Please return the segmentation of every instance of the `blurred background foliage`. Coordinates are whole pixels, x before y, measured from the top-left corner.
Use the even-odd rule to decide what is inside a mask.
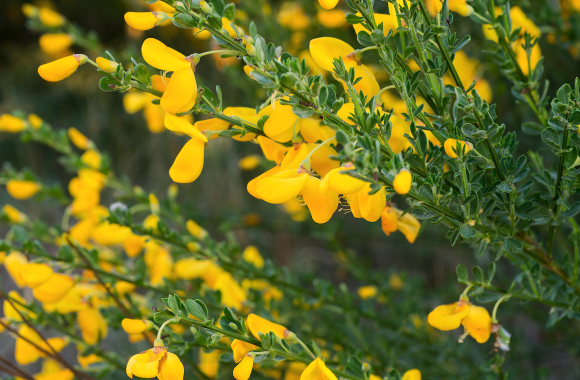
[[[393,323],[404,325],[412,313],[424,320],[435,305],[454,301],[462,289],[456,282],[455,269],[458,263],[488,267],[490,256],[474,257],[474,248],[466,245],[450,248],[443,225],[425,224],[416,242],[410,245],[400,233],[384,236],[379,221],[373,224],[351,217],[346,206],[340,216],[321,226],[301,217],[300,209],[292,217],[281,207],[275,207],[252,197],[245,190],[247,182],[270,166],[265,161],[251,171],[242,171],[238,163],[241,158],[259,152],[259,145],[238,143],[230,139],[219,139],[206,154],[205,167],[199,181],[179,186],[179,203],[184,217],[195,219],[217,238],[232,230],[241,246],[256,245],[264,255],[302,277],[305,284],[321,278],[336,283],[344,283],[353,290],[369,283],[389,288],[389,276],[396,272],[402,278],[403,288],[382,307],[388,308],[388,302],[401,302],[408,315],[393,315]],[[168,171],[185,138],[164,130],[160,133],[150,133],[143,112],[128,114],[123,107],[123,94],[104,94],[97,86],[99,75],[93,70],[83,69],[63,82],[55,84],[44,81],[37,74],[37,66],[54,59],[39,48],[39,34],[27,28],[21,0],[3,0],[0,4],[0,113],[10,113],[16,110],[39,115],[57,130],[75,126],[109,155],[111,166],[119,177],[125,176],[149,191],[165,195],[170,182]],[[508,352],[504,369],[516,378],[537,379],[580,379],[580,346],[577,342],[580,327],[577,321],[564,321],[551,328],[545,328],[548,316],[546,307],[513,301],[501,306],[501,322],[512,334],[512,351]],[[141,63],[140,46],[145,36],[157,38],[185,55],[208,50],[209,41],[172,25],[156,28],[144,33],[129,29],[123,19],[124,12],[147,8],[144,2],[135,0],[64,1],[37,1],[34,5],[53,7],[96,40],[94,52],[73,45],[74,53],[84,53],[93,58],[106,49],[125,64],[133,57]],[[358,47],[353,27],[324,13],[316,2],[245,0],[237,3],[236,22],[246,29],[251,19],[255,21],[261,34],[295,55],[307,50],[310,39],[321,36],[339,37]],[[570,41],[580,41],[580,24],[577,13],[564,21],[558,1],[520,0],[511,4],[521,6],[542,31],[540,45],[546,60],[544,77],[551,83],[550,94],[563,83],[571,83],[578,74],[578,46]],[[486,46],[480,25],[456,14],[452,27],[461,36],[471,34],[472,41],[465,49],[466,54],[480,62],[476,72],[490,83],[498,114],[508,130],[518,132],[520,153],[538,149],[538,136],[525,136],[521,131],[522,122],[535,120],[529,108],[515,103],[508,82],[485,54]],[[198,84],[210,87],[222,86],[225,106],[255,106],[264,102],[265,92],[244,74],[241,63],[235,59],[212,61],[208,58],[195,68]],[[18,135],[3,133],[0,137],[0,163],[9,163],[19,170],[28,166],[48,184],[67,183],[72,176],[57,164],[57,154],[46,146],[18,143]],[[456,351],[474,367],[484,367],[493,349],[491,343],[481,346],[471,340],[459,345],[451,333],[441,338],[441,356]],[[54,210],[16,201],[16,205],[33,219],[38,217],[58,223],[62,216]],[[504,288],[509,287],[512,271],[507,261],[499,261],[496,279]],[[340,259],[340,251],[347,252],[358,267],[372,269],[372,277],[356,276],[368,272]],[[389,83],[387,74],[375,64],[377,78],[383,87]],[[368,51],[363,61],[379,63],[376,54]],[[374,9],[379,13],[387,13],[386,3],[378,3]],[[10,201],[3,188],[0,192],[0,205]],[[9,286],[9,279],[1,268],[2,286]],[[394,349],[398,343],[385,341],[385,347]],[[336,8],[346,10],[345,3]],[[502,274],[508,282],[501,284]]]

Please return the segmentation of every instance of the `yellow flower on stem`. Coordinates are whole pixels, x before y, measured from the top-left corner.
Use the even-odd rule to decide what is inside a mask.
[[[382,188],[378,191],[371,195],[369,194],[371,191],[371,183],[366,182],[364,187],[360,190],[358,192],[347,195],[347,199],[349,203],[352,213],[355,218],[363,218],[370,222],[376,222],[381,216],[386,204],[386,196],[385,192]]]
[[[73,41],[72,37],[65,33],[47,33],[40,36],[39,43],[41,48],[44,52],[48,54],[55,55],[65,51],[72,45]]]
[[[366,182],[343,173],[346,171],[355,169],[352,164],[346,164],[343,166],[329,171],[323,178],[320,184],[320,190],[323,195],[330,191],[340,194],[347,195],[355,193],[361,190],[365,186]]]
[[[257,247],[251,245],[245,248],[242,255],[244,260],[245,261],[260,269],[263,268],[264,264],[264,260],[257,248]]]
[[[60,81],[70,76],[76,71],[78,67],[88,61],[88,56],[81,54],[73,54],[73,55],[65,57],[49,63],[39,66],[38,71],[39,75],[45,80],[51,82],[55,82]]]
[[[22,321],[21,314],[30,319],[36,319],[37,317],[36,313],[32,312],[26,306],[22,306],[27,304],[26,300],[16,291],[13,290],[8,293],[8,295],[11,301],[5,299],[3,303],[4,318],[8,320],[19,322]]]
[[[37,115],[32,113],[30,114],[29,114],[27,119],[29,123],[32,127],[34,129],[39,129],[40,127],[43,123],[43,120]]]
[[[238,161],[238,165],[240,169],[246,171],[250,171],[254,169],[259,166],[261,159],[262,158],[258,155],[249,155],[244,157]]]
[[[54,273],[49,279],[33,289],[33,296],[40,302],[49,304],[57,302],[64,297],[69,290],[73,287],[74,281],[69,276],[62,274]]]
[[[407,371],[403,374],[403,375],[401,380],[421,380],[421,372],[417,369],[412,369]]]
[[[89,149],[82,154],[80,158],[81,162],[93,169],[97,170],[100,168],[102,159],[101,160],[101,155],[97,152],[95,150]]]
[[[127,364],[126,371],[127,375],[131,378],[135,375],[142,378],[152,378],[157,376],[159,380],[182,380],[184,375],[184,369],[183,365],[179,359],[175,354],[168,352],[166,347],[157,345],[150,349],[145,351],[130,358]]]
[[[432,18],[436,18],[439,13],[442,9],[443,4],[441,0],[423,0],[427,10]]]
[[[142,45],[142,54],[145,61],[152,66],[160,70],[169,71],[173,72],[171,79],[161,99],[160,105],[163,110],[173,114],[190,110],[195,104],[197,96],[197,87],[194,72],[194,68],[193,59],[182,54],[153,38],[147,38]]]
[[[309,364],[301,375],[300,380],[338,380],[335,374],[327,368],[323,360],[318,357]]]
[[[231,347],[233,352],[234,360],[237,364],[238,363],[243,360],[243,359],[249,352],[258,348],[258,347],[250,343],[244,342],[236,339],[232,342]]]
[[[492,323],[490,315],[488,311],[484,308],[479,306],[471,305],[468,315],[461,322],[467,332],[479,343],[484,343],[488,341],[491,334]]]
[[[208,353],[201,350],[199,350],[199,367],[201,372],[207,376],[212,379],[216,377],[219,367],[219,360],[221,353],[218,349]]]
[[[249,380],[253,367],[253,363],[254,357],[251,355],[246,355],[237,366],[233,369],[233,375],[236,380]]]
[[[469,4],[467,0],[449,0],[448,5],[450,11],[455,12],[461,15],[462,16],[466,17],[472,14],[474,11],[473,7]]]
[[[238,310],[242,309],[244,303],[247,299],[247,294],[246,292],[233,277],[230,273],[224,271],[219,274],[215,279],[212,287],[211,285],[212,290],[219,290],[221,294],[221,302],[234,308]]]
[[[252,334],[255,338],[259,339],[259,333],[268,334],[266,333],[272,332],[280,338],[286,338],[291,332],[285,327],[281,325],[274,323],[255,314],[249,314],[246,321],[249,329]]]
[[[2,114],[0,117],[0,131],[5,131],[11,133],[18,133],[25,129],[26,129],[26,125],[24,121],[20,118],[9,114]]]
[[[381,217],[381,225],[384,233],[388,236],[393,232],[400,231],[406,238],[409,243],[414,243],[419,232],[421,225],[419,221],[414,216],[409,213],[402,214],[404,212],[392,206],[387,206],[383,211]]]
[[[105,58],[100,57],[96,57],[96,62],[99,68],[100,69],[108,73],[115,73],[117,72],[117,68],[119,65],[117,62],[111,61]]]
[[[481,65],[480,62],[467,56],[462,50],[455,53],[454,61],[454,65],[461,80],[464,85],[470,85],[475,79],[477,82],[474,88],[479,93],[480,97],[490,103],[492,98],[492,91],[488,81],[477,76]],[[445,84],[455,85],[455,82],[449,73],[444,78]]]
[[[456,329],[461,325],[463,319],[465,319],[470,312],[470,305],[468,301],[462,300],[453,304],[441,305],[435,308],[428,316],[428,322],[431,326],[443,331],[448,331]]]
[[[405,169],[401,169],[395,177],[393,181],[393,187],[397,193],[402,195],[406,194],[410,191],[412,183],[412,175],[409,170]]]
[[[27,216],[12,206],[7,204],[8,205],[4,205],[2,209],[10,221],[10,222],[18,224],[22,224],[23,223],[27,220]]]
[[[125,332],[129,334],[139,334],[144,332],[148,330],[153,327],[152,321],[136,319],[124,318],[122,321],[122,327]]]
[[[19,364],[24,365],[36,362],[39,358],[43,358],[47,357],[47,353],[50,354],[54,351],[58,353],[64,349],[68,343],[68,339],[63,337],[46,338],[46,342],[39,336],[37,332],[27,325],[23,324],[18,331],[19,335],[16,340],[15,351],[15,359]]]
[[[89,307],[79,311],[77,315],[77,320],[84,342],[90,345],[96,345],[98,342],[106,337],[108,333],[107,321],[102,315],[97,307]]]
[[[361,91],[368,97],[373,96],[379,93],[380,88],[376,79],[371,70],[360,62],[360,59],[357,59],[354,48],[345,42],[336,38],[326,37],[314,39],[310,41],[310,52],[312,57],[319,67],[326,71],[333,72],[334,70],[333,60],[341,58],[344,63],[347,70],[354,67],[355,79],[359,77],[363,79],[354,85],[356,92]]]
[[[469,142],[459,140],[450,138],[445,141],[444,145],[444,149],[447,155],[452,158],[456,158],[458,157],[457,153],[462,150],[463,154],[467,154],[471,150],[473,149],[473,145]]]
[[[377,24],[378,25],[382,23],[383,25],[383,31],[386,36],[391,29],[394,35],[396,32],[397,34],[398,22],[396,14],[401,12],[401,7],[403,4],[403,0],[398,0],[399,8],[398,12],[395,9],[393,4],[389,2],[388,3],[389,14],[374,13],[374,17]],[[353,24],[353,28],[357,34],[362,31],[367,31],[361,23],[357,24]],[[355,14],[360,17],[361,15],[359,11]]]
[[[132,28],[138,30],[148,30],[153,28],[159,25],[170,18],[168,15],[162,12],[127,12],[124,16],[126,23]]]
[[[201,173],[203,168],[205,144],[209,141],[203,134],[184,118],[175,116],[168,113],[165,116],[165,125],[169,130],[185,133],[191,138],[184,146],[178,155],[169,171],[169,174],[173,181],[179,183],[189,183],[195,181]]]
[[[40,263],[29,263],[20,267],[20,276],[26,285],[31,288],[35,288],[39,286],[48,280],[54,273],[51,267],[46,264]]]
[[[346,12],[342,10],[336,9],[334,10],[319,10],[317,13],[317,19],[320,24],[327,28],[331,29],[344,27],[344,26],[348,25],[345,20]]]
[[[9,180],[6,185],[6,189],[9,194],[14,198],[20,200],[24,200],[30,198],[40,191],[41,187],[39,184],[33,181],[21,180]]]

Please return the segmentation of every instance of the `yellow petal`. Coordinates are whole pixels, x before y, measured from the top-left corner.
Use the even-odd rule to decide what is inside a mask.
[[[174,71],[191,68],[191,63],[186,60],[184,55],[171,48],[168,47],[159,40],[152,38],[148,38],[143,42],[142,49],[142,54],[145,61],[152,66],[160,70],[169,71]]]
[[[111,73],[116,73],[117,69],[117,68],[119,64],[117,63],[101,57],[97,57],[96,62],[99,68],[100,69],[106,72]]]
[[[366,183],[364,187],[360,191],[356,193],[358,198],[358,204],[361,215],[364,219],[370,222],[374,222],[378,220],[381,216],[386,204],[386,195],[383,189],[369,196],[371,189],[370,183]]]
[[[308,143],[315,143],[318,141],[325,141],[330,138],[335,136],[335,131],[329,127],[325,125],[321,124],[319,120],[312,118],[306,118],[301,121],[300,133],[304,140]]]
[[[365,182],[361,180],[348,175],[340,173],[347,170],[355,170],[352,168],[339,167],[341,168],[334,169],[327,173],[322,180],[320,185],[320,189],[323,194],[327,193],[329,191],[333,191],[338,194],[342,194],[346,195],[354,193],[360,190],[365,186]]]
[[[397,193],[402,195],[406,194],[410,191],[412,183],[412,174],[406,169],[402,169],[395,177],[393,181],[393,187]]]
[[[264,125],[264,133],[273,140],[279,142],[286,142],[292,140],[293,133],[298,134],[299,133],[301,124],[298,117],[292,112],[292,106],[286,105],[281,105],[277,104],[276,108]]]
[[[74,281],[69,277],[63,274],[59,274],[55,273],[49,279],[39,286],[33,290],[33,296],[39,301],[43,303],[54,303],[58,301],[64,297],[68,291],[72,288]]]
[[[12,251],[4,260],[4,265],[8,273],[13,279],[17,286],[21,288],[25,286],[25,282],[21,275],[21,268],[28,263],[28,259],[21,253],[16,251]]]
[[[354,52],[355,49],[344,41],[335,38],[327,37],[320,38],[317,38],[310,41],[310,52],[312,57],[318,66],[324,70],[332,72],[334,67],[332,59],[341,57],[346,64],[350,61],[350,65],[355,64],[353,60],[347,58],[347,55]]]
[[[21,180],[9,180],[6,185],[6,189],[9,194],[16,199],[23,200],[28,199],[35,195],[41,188],[41,186],[35,182],[31,181]]]
[[[89,307],[78,312],[77,316],[77,320],[84,342],[90,345],[94,345],[106,337],[108,332],[107,323],[98,308]]]
[[[197,95],[197,89],[196,82],[193,70],[190,68],[185,68],[174,72],[165,92],[164,93],[161,99],[160,105],[163,110],[170,113],[175,113],[188,111],[193,106],[192,101],[195,102]]]
[[[297,196],[304,187],[309,176],[307,173],[297,173],[297,169],[292,169],[283,171],[268,178],[266,178],[258,182],[256,186],[256,190],[261,199],[262,199],[269,203],[278,204],[283,203]]]
[[[253,367],[253,358],[250,356],[245,356],[241,362],[234,368],[233,375],[236,380],[248,380],[250,377]]]
[[[90,141],[87,137],[82,134],[79,130],[73,127],[72,127],[68,129],[67,133],[70,140],[76,147],[82,150],[86,150],[88,148]]]
[[[142,333],[151,328],[151,323],[148,321],[137,319],[124,318],[122,321],[122,327],[125,332],[129,334],[138,334]]]
[[[266,333],[272,332],[276,335],[281,338],[285,338],[287,334],[288,330],[284,326],[274,323],[255,314],[249,314],[246,321],[249,329],[252,334],[255,337],[259,339],[259,333],[268,334]]]
[[[49,8],[45,7],[42,7],[39,12],[39,18],[42,24],[48,27],[53,28],[61,26],[65,23],[66,20],[63,16]]]
[[[173,181],[179,183],[189,183],[195,181],[201,173],[203,168],[204,158],[205,143],[197,138],[193,138],[187,142],[178,155],[169,171],[169,174]]]
[[[38,70],[39,75],[45,80],[51,82],[56,82],[64,79],[73,74],[81,64],[85,63],[88,58],[84,55],[78,54],[74,54],[40,66]]]
[[[53,271],[51,267],[46,264],[38,263],[30,263],[21,267],[20,271],[20,275],[26,285],[31,288],[35,288],[43,283],[49,279],[53,275]]]
[[[472,147],[471,143],[450,138],[445,141],[444,146],[445,151],[448,156],[452,158],[458,158],[457,152],[462,149],[465,154],[470,151]]]
[[[164,122],[166,128],[172,131],[180,132],[189,135],[190,137],[198,139],[204,142],[208,141],[205,135],[203,134],[196,128],[184,117],[180,117],[167,113],[166,112]]]
[[[336,160],[329,158],[338,154],[335,149],[326,144],[321,147],[317,149],[311,157],[311,165],[313,170],[319,175],[323,178],[326,174],[332,170],[340,167],[340,162]],[[319,144],[308,144],[310,151],[315,148]]]
[[[233,353],[235,362],[238,363],[251,351],[257,349],[257,346],[236,339],[232,342],[231,346]]]
[[[421,380],[421,372],[417,369],[412,369],[405,372],[402,377],[402,380]]]
[[[362,78],[359,82],[354,85],[354,89],[358,92],[361,91],[369,98],[378,94],[380,90],[380,87],[373,72],[365,65],[355,65],[354,67],[355,79],[359,77]]]
[[[229,129],[229,122],[216,118],[211,119],[198,121],[195,122],[194,127],[201,132],[208,131],[221,131]],[[212,134],[210,139],[215,139],[220,136],[217,134]]]
[[[124,16],[126,23],[132,28],[138,30],[148,30],[153,28],[165,21],[167,19],[167,15],[165,13],[155,12],[127,12]]]
[[[54,55],[64,51],[73,44],[73,40],[68,34],[64,33],[46,33],[41,36],[39,40],[40,47],[45,53]]]
[[[310,211],[313,219],[317,223],[322,224],[328,222],[338,207],[338,194],[334,192],[330,191],[325,194],[320,193],[320,179],[310,176],[308,176],[306,183],[301,192],[302,196]]]
[[[338,0],[319,0],[319,2],[322,7],[323,8],[328,10],[332,9],[338,4]]]
[[[264,264],[264,260],[258,250],[255,246],[249,246],[244,249],[244,250],[242,255],[244,260],[245,261],[252,264],[253,265],[258,268],[263,268]]]
[[[159,380],[183,380],[184,376],[184,367],[177,355],[167,352],[165,360],[160,362],[159,371],[158,376]]]
[[[456,303],[438,306],[428,315],[428,322],[431,326],[443,331],[448,331],[456,329],[461,325],[461,321],[469,314],[470,306],[468,302],[461,301],[461,303]]]
[[[462,324],[472,337],[479,343],[484,343],[488,341],[491,333],[491,318],[488,311],[484,307],[476,306],[472,305],[469,310],[469,314],[463,319]]]
[[[247,191],[253,196],[258,199],[261,199],[257,191],[257,183],[264,179],[272,176],[279,173],[281,171],[281,167],[277,165],[271,169],[263,173],[257,177],[251,180],[247,185]]]
[[[407,213],[399,218],[397,227],[400,232],[405,236],[409,243],[413,244],[417,236],[421,227],[420,223],[414,216],[409,213]]]
[[[2,114],[0,117],[0,131],[5,131],[11,133],[16,133],[20,132],[25,129],[26,129],[26,125],[23,119],[9,114]]]
[[[309,364],[300,377],[300,380],[337,380],[337,377],[328,369],[323,361],[318,357]]]
[[[398,214],[393,207],[388,206],[384,208],[381,217],[381,226],[384,233],[388,236],[393,232],[397,231],[399,215]]]
[[[284,158],[284,156],[289,149],[289,148],[270,139],[266,137],[262,136],[258,136],[257,140],[262,150],[262,152],[267,160],[277,162],[275,163],[280,164]]]

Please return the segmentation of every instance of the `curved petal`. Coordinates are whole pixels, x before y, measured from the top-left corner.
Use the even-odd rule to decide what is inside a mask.
[[[342,167],[331,170],[322,180],[320,186],[320,191],[324,194],[331,190],[337,193],[346,195],[355,193],[362,189],[365,185],[365,182],[361,180],[340,172],[355,169]]]
[[[196,128],[184,117],[180,117],[167,113],[166,112],[164,121],[166,128],[172,131],[180,132],[184,133],[193,138],[199,139],[204,142],[208,141],[205,135],[203,134]]]
[[[320,191],[320,180],[312,176],[308,176],[306,183],[301,192],[302,196],[310,211],[313,219],[317,223],[322,224],[327,222],[332,217],[338,206],[338,194],[331,191],[323,195]]]
[[[461,321],[470,313],[470,305],[462,300],[461,304],[456,302],[457,303],[437,306],[428,316],[428,322],[431,326],[443,331],[448,331],[456,329],[461,325]]]
[[[169,174],[173,181],[179,183],[189,183],[195,181],[201,173],[203,168],[205,143],[197,138],[193,138],[186,143],[178,155],[169,171]]]
[[[174,72],[164,93],[161,99],[160,105],[163,110],[170,113],[175,113],[187,111],[193,106],[192,101],[195,102],[197,95],[197,89],[196,82],[193,70],[190,68],[186,68]]]
[[[300,166],[302,161],[307,157],[311,150],[309,144],[301,144],[299,149],[294,149],[290,148],[288,152],[282,161],[281,166],[281,171],[291,169],[298,169]]]
[[[355,78],[361,77],[362,78],[359,82],[354,85],[354,87],[357,92],[362,91],[367,97],[371,97],[376,95],[380,92],[380,87],[377,81],[375,76],[369,68],[364,65],[355,65],[354,68],[355,74]]]
[[[184,367],[179,358],[174,353],[167,352],[166,357],[160,363],[158,376],[159,380],[183,380],[184,376]]]
[[[320,37],[322,38],[317,38],[310,41],[310,53],[316,64],[324,70],[332,72],[334,67],[333,60],[335,58],[343,57],[343,61],[347,60],[347,55],[355,51],[355,49],[347,43],[339,39],[328,37]]]
[[[359,208],[361,215],[364,219],[370,222],[375,222],[380,218],[383,211],[386,205],[386,195],[383,189],[369,196],[371,189],[370,183],[367,183],[364,188],[357,193],[358,196]]]
[[[247,185],[247,191],[253,196],[258,199],[262,199],[261,198],[258,194],[256,187],[257,187],[257,183],[264,179],[272,176],[279,173],[281,171],[281,167],[277,164],[276,166],[269,170],[263,173],[257,177],[251,180]]]
[[[340,167],[340,162],[336,160],[329,158],[338,154],[335,149],[327,145],[324,145],[314,152],[311,158],[311,165],[313,170],[322,178],[329,172]],[[315,148],[318,144],[308,144],[310,151]]]
[[[142,54],[145,61],[152,66],[160,70],[169,71],[174,71],[191,68],[191,63],[186,60],[184,55],[171,48],[168,47],[159,40],[152,38],[148,38],[143,42],[142,49]]]
[[[286,142],[291,140],[293,136],[293,132],[297,134],[300,130],[300,122],[297,122],[299,118],[292,112],[292,106],[286,105],[277,105],[276,108],[264,125],[264,133],[270,138],[278,142]]]
[[[289,170],[283,171],[271,177],[259,181],[256,186],[256,190],[261,199],[262,199],[269,203],[278,204],[283,203],[297,196],[304,187],[309,176],[307,173],[297,173],[297,169],[291,169]]]
[[[336,132],[329,127],[325,125],[320,123],[318,119],[312,118],[306,118],[301,121],[300,133],[306,142],[310,143],[314,143],[318,141],[324,141],[330,138],[335,136]]]

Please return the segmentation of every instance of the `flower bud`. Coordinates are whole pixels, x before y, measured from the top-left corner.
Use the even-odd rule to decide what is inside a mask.
[[[73,41],[72,37],[65,33],[46,33],[41,36],[39,40],[39,44],[42,50],[46,53],[55,55],[60,53],[64,51],[72,45]]]
[[[34,181],[18,180],[9,180],[6,185],[6,189],[9,194],[14,198],[19,200],[23,200],[28,199],[35,195],[42,187]]]
[[[60,81],[70,76],[76,71],[78,67],[88,61],[88,56],[81,54],[73,54],[73,55],[65,57],[49,63],[39,66],[38,71],[39,75],[45,80],[51,82],[55,82]]]
[[[247,44],[246,47],[247,53],[252,57],[256,55],[256,49],[254,45],[252,44]]]
[[[412,183],[412,176],[410,172],[406,169],[402,169],[395,178],[393,182],[393,187],[397,193],[402,195],[406,194],[410,191]]]
[[[117,72],[117,67],[120,65],[117,63],[101,57],[96,57],[96,62],[99,68],[100,69],[108,73],[113,73]]]
[[[166,21],[169,17],[168,15],[162,12],[127,12],[124,17],[127,24],[132,28],[138,30],[148,30],[153,28]]]
[[[77,129],[73,127],[72,127],[68,129],[67,133],[70,140],[76,147],[82,150],[87,150],[92,142]]]
[[[202,0],[201,2],[200,0],[200,7],[203,12],[208,15],[213,13],[213,9],[212,8],[206,1]]]

